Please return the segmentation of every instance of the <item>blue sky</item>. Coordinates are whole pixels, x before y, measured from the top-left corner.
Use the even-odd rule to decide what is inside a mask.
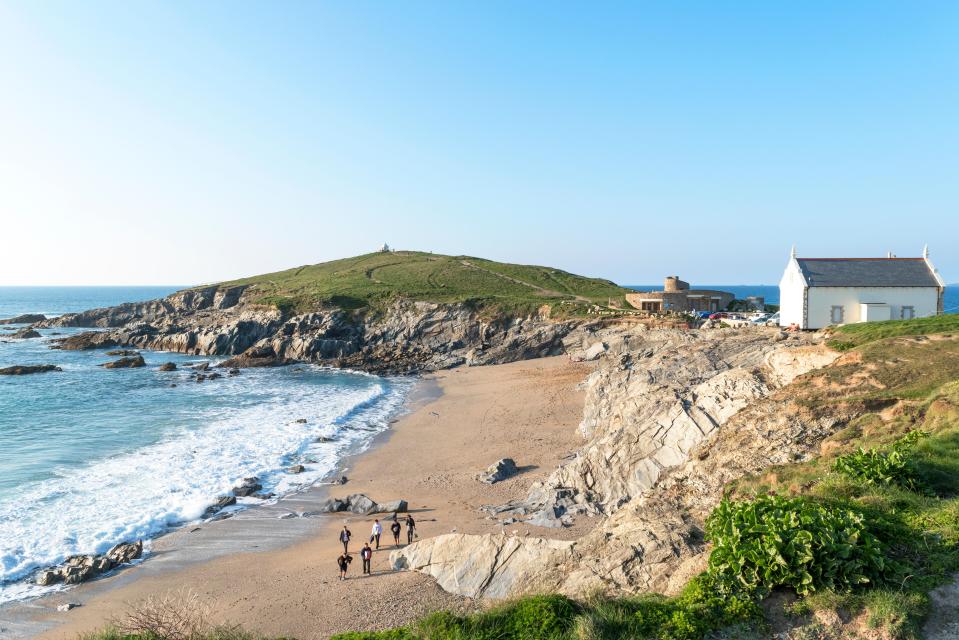
[[[155,284],[208,282],[367,252],[385,241],[398,247],[550,265],[628,283],[654,283],[673,272],[695,283],[776,283],[793,242],[805,256],[918,255],[926,242],[947,281],[959,282],[959,2],[568,3],[36,2],[11,0],[0,4],[0,284]]]

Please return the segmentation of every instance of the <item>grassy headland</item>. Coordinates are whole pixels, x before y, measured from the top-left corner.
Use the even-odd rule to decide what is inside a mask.
[[[630,291],[607,280],[583,277],[549,267],[511,264],[464,256],[450,256],[414,251],[395,251],[374,253],[225,282],[219,286],[249,285],[256,301],[292,311],[306,311],[331,306],[349,310],[375,309],[397,298],[442,303],[466,303],[493,310],[530,313],[545,304],[571,309],[597,304],[606,306],[612,298],[613,304],[624,305],[624,294]]]

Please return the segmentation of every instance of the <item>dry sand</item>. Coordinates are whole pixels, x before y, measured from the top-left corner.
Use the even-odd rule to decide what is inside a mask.
[[[317,495],[286,500],[271,508],[249,510],[243,517],[207,524],[154,544],[154,556],[138,567],[33,603],[20,636],[41,624],[47,627],[40,638],[73,638],[121,617],[133,602],[186,589],[196,593],[212,610],[212,619],[266,635],[313,639],[348,630],[369,630],[404,624],[430,611],[443,608],[466,609],[476,605],[439,589],[431,579],[416,573],[389,571],[391,535],[384,524],[383,548],[373,556],[373,576],[362,577],[358,555],[351,566],[349,581],[338,581],[335,560],[341,550],[336,534],[345,521],[354,534],[351,552],[368,539],[373,517],[353,516],[279,519],[283,510],[295,511],[297,501],[317,500]],[[580,537],[592,523],[583,517],[573,528],[558,531],[518,525],[504,528],[477,508],[524,496],[530,484],[551,472],[560,461],[581,445],[575,429],[582,415],[583,394],[575,388],[589,373],[590,365],[570,363],[564,356],[495,366],[456,369],[436,374],[422,384],[442,391],[401,418],[372,449],[347,461],[349,484],[328,491],[333,497],[362,491],[378,502],[407,498],[421,538],[449,532],[480,533],[507,531],[568,538]],[[490,487],[475,480],[476,474],[501,457],[512,457],[523,470],[519,476]],[[196,556],[208,548],[222,554],[212,560],[196,561]],[[56,612],[55,606],[66,601],[83,604],[70,612]],[[192,549],[193,559],[184,562],[184,549]]]

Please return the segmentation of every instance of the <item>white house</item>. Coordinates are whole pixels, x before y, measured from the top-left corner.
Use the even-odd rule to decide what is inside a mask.
[[[921,258],[900,258],[890,255],[885,258],[798,258],[794,247],[780,284],[780,325],[785,326],[795,324],[804,329],[817,329],[831,325],[883,320],[894,320],[935,315],[943,312],[943,295],[945,283],[931,262],[926,247]]]

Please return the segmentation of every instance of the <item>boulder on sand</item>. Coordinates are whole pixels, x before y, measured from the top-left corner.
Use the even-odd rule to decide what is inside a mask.
[[[206,515],[211,515],[229,506],[235,505],[237,501],[235,496],[223,496],[218,498],[214,504],[209,506],[206,510]]]
[[[584,354],[584,359],[588,361],[596,360],[607,350],[607,346],[602,342],[597,342],[587,348]]]
[[[62,582],[69,585],[78,584],[107,572],[119,565],[125,564],[141,557],[143,548],[142,539],[135,542],[121,542],[110,549],[106,554],[98,555],[77,555],[69,557],[61,566],[43,570],[36,574],[34,581],[38,586],[48,586]]]
[[[137,368],[145,366],[145,362],[142,356],[138,355],[133,357],[126,357],[110,362],[102,364],[101,366],[108,369],[123,368]]]
[[[378,504],[375,513],[404,513],[408,511],[408,505],[407,500],[399,500]]]
[[[59,366],[51,365],[18,365],[0,369],[0,375],[24,375],[36,373],[55,371],[59,372],[63,370]]]
[[[513,476],[518,472],[517,466],[512,458],[503,458],[487,468],[485,472],[480,475],[478,479],[483,482],[489,484],[494,484]]]

